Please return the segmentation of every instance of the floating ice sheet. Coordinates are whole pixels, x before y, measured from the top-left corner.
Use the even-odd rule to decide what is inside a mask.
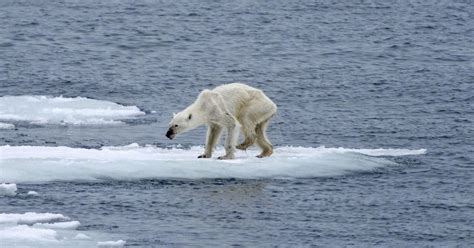
[[[120,240],[116,241],[102,241],[97,243],[98,247],[123,247],[126,243],[126,241]]]
[[[68,221],[71,219],[61,214],[28,212],[23,214],[15,213],[11,214],[5,213],[0,213],[0,246],[3,247],[89,247],[96,247],[102,242],[117,246],[124,245],[125,241],[121,240],[113,242],[107,240],[114,239],[108,235],[96,232],[86,231],[77,232],[76,228],[80,225],[79,221]]]
[[[0,197],[3,196],[15,196],[16,194],[17,189],[17,185],[12,183],[1,183],[0,186]]]
[[[37,196],[40,194],[35,191],[29,191],[28,190],[27,195],[32,196]]]
[[[143,147],[136,144],[126,146],[116,147],[104,147],[100,149],[92,149],[61,147],[27,146],[0,146],[0,182],[35,182],[89,180],[113,179],[124,180],[151,178],[182,178],[186,179],[217,178],[304,178],[339,175],[353,171],[369,171],[377,168],[396,164],[383,157],[374,156],[399,156],[424,154],[426,150],[390,149],[361,149],[329,148],[277,147],[271,157],[262,159],[256,158],[258,150],[251,150],[246,152],[238,151],[235,160],[197,159],[197,156],[203,152],[203,147],[193,147],[189,149],[171,149],[148,146]],[[225,152],[221,149],[217,149],[216,156]]]
[[[13,214],[0,213],[0,224],[5,223],[23,224],[32,225],[38,223],[50,223],[60,221],[66,221],[70,219],[62,214],[44,213],[26,212],[28,213],[21,214],[17,214],[13,213]]]
[[[72,230],[76,229],[80,226],[80,222],[78,221],[69,221],[67,222],[48,223],[37,223],[32,226],[35,227],[46,228],[55,229],[68,229]]]
[[[15,127],[16,126],[10,123],[6,123],[0,122],[0,130],[3,129],[14,129]]]
[[[17,225],[19,226],[5,227],[0,227],[0,242],[6,246],[4,247],[15,247],[19,244],[24,243],[31,245],[35,244],[35,242],[42,243],[54,243],[59,242],[56,231],[48,229],[41,229],[33,228],[29,226],[25,225]],[[13,246],[9,246],[10,243]]]
[[[120,120],[132,118],[136,116],[145,115],[137,106],[125,106],[112,102],[79,97],[70,98],[64,97],[34,96],[4,96],[0,98],[0,120],[5,121],[24,121],[35,124],[52,124],[75,125],[100,125],[121,124]],[[14,128],[14,125],[9,123],[0,123],[0,128]]]

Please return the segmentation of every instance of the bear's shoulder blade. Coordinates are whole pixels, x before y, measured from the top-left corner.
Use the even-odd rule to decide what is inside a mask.
[[[198,99],[207,100],[209,100],[215,98],[219,96],[219,94],[211,90],[207,89],[206,89],[202,91],[201,92],[198,97]]]

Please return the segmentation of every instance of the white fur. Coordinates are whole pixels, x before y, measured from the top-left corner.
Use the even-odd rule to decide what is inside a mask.
[[[245,149],[256,142],[263,150],[259,157],[270,156],[272,152],[272,147],[265,135],[265,129],[269,119],[276,113],[277,108],[275,104],[260,90],[241,83],[232,83],[219,86],[211,90],[203,90],[199,95],[195,102],[182,111],[175,115],[171,121],[168,133],[173,133],[169,138],[173,138],[177,134],[182,133],[195,128],[201,125],[208,125],[205,153],[198,157],[210,158],[212,155],[212,149],[217,142],[222,129],[226,129],[227,135],[225,142],[226,155],[218,158],[223,159],[233,159],[238,137],[239,125],[245,137],[245,141],[236,148]]]

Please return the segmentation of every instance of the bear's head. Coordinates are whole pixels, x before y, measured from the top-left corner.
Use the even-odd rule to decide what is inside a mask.
[[[186,109],[181,112],[177,114],[173,114],[173,118],[169,124],[169,128],[165,136],[169,138],[169,139],[173,139],[177,134],[183,133],[190,130],[195,128],[203,124],[201,118],[200,118],[194,114],[193,114],[191,109]]]

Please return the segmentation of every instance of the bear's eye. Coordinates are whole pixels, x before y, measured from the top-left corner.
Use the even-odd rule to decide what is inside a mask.
[[[177,124],[173,126],[177,128],[179,126]]]
[[[188,119],[189,120],[191,120],[192,116],[192,114],[189,114]]]

